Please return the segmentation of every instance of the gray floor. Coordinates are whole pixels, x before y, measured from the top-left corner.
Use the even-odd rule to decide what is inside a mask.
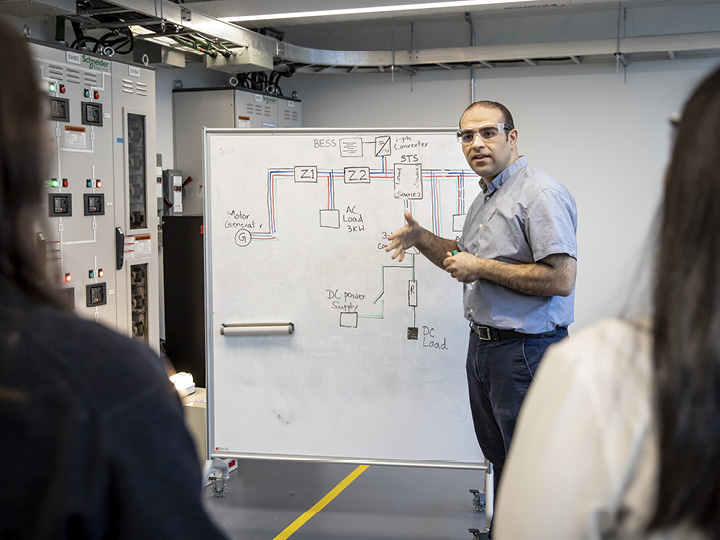
[[[359,540],[382,539],[445,540],[456,539],[473,540],[469,528],[484,529],[486,514],[473,508],[473,497],[469,489],[484,489],[484,471],[372,465],[368,469],[288,538],[292,540]],[[221,498],[213,497],[210,488],[204,489],[203,498],[210,514],[232,540],[272,540],[317,503],[358,466],[347,464],[252,460],[239,461],[238,469],[230,473],[227,494]]]

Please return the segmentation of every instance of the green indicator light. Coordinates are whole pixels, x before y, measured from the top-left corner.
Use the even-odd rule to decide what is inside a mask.
[[[50,183],[51,187],[58,187],[59,184],[57,179],[52,179]]]
[[[49,90],[52,92],[56,92],[56,87],[55,83],[50,83],[49,86]]]

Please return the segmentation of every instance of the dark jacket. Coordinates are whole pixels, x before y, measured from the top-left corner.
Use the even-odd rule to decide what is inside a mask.
[[[181,402],[165,372],[162,362],[149,348],[100,325],[30,299],[0,277],[0,495],[0,538],[5,539],[207,539],[224,538],[201,507],[201,472],[193,441],[185,426]]]

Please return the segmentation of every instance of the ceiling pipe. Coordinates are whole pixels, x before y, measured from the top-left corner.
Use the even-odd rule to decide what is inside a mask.
[[[476,46],[475,30],[472,18],[469,12],[465,12],[465,19],[468,24],[470,29],[471,39],[471,47]],[[471,70],[471,103],[474,103],[476,100],[476,71],[474,67]]]

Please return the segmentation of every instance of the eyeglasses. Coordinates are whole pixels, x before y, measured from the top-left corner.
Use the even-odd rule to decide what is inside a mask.
[[[457,138],[460,143],[464,145],[470,144],[474,141],[476,134],[479,134],[482,140],[486,141],[493,140],[501,134],[513,129],[513,127],[504,123],[487,123],[476,128],[459,130],[456,133]]]

